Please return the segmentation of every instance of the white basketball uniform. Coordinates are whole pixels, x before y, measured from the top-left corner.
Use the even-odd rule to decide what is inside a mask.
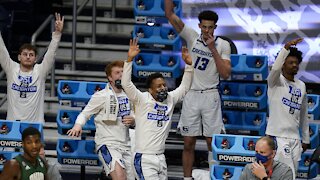
[[[267,135],[273,136],[276,138],[278,147],[275,159],[280,161],[289,165],[293,171],[295,178],[298,166],[298,162],[301,158],[302,147],[301,146],[299,130],[301,130],[302,142],[308,144],[310,143],[309,126],[307,119],[307,96],[305,84],[303,82],[296,78],[292,81],[287,80],[282,74],[282,67],[289,52],[289,51],[283,48],[278,55],[276,60],[270,72],[267,80],[268,84],[269,117],[266,132]]]
[[[131,154],[129,134],[129,128],[122,123],[122,117],[125,116],[130,115],[131,111],[130,102],[127,96],[123,91],[120,93],[115,93],[109,84],[107,84],[106,88],[100,91],[93,94],[90,100],[82,112],[77,116],[76,124],[80,124],[82,127],[89,120],[92,115],[96,115],[94,121],[96,128],[95,138],[96,148],[98,152],[99,158],[102,163],[107,174],[111,173],[114,170],[116,162],[126,170],[127,175],[127,179],[134,179],[133,171],[131,164],[132,159]],[[107,90],[112,91],[117,97],[119,109],[118,112],[117,120],[113,122],[101,118],[106,111],[106,103],[107,103],[106,99],[110,98],[106,92]]]
[[[122,80],[122,85],[129,98],[133,103],[135,107],[135,120],[136,124],[135,131],[135,153],[134,163],[136,175],[138,179],[167,179],[167,166],[165,162],[164,152],[165,148],[165,142],[168,136],[169,131],[171,127],[171,118],[173,113],[174,107],[179,100],[180,102],[185,94],[186,94],[190,87],[192,78],[192,67],[187,65],[186,66],[182,81],[178,88],[168,93],[168,97],[165,101],[161,102],[156,101],[149,92],[142,92],[136,88],[134,84],[131,82],[132,62],[125,62]]]
[[[58,48],[58,44],[61,38],[61,33],[54,32],[52,35],[52,39],[49,45],[46,53],[41,64],[35,64],[32,71],[28,72],[22,72],[20,69],[20,64],[16,62],[11,59],[3,41],[2,37],[0,35],[0,62],[2,67],[6,73],[7,81],[7,93],[8,103],[7,120],[17,120],[44,123],[44,103],[45,87],[45,83],[48,73],[52,66],[54,62],[54,57]]]
[[[221,102],[220,96],[218,91],[219,79],[219,74],[212,54],[206,43],[201,36],[193,29],[185,25],[180,34],[180,36],[186,40],[189,51],[192,57],[194,72],[192,85],[190,90],[184,98],[183,103],[179,126],[178,125],[180,131],[183,136],[203,136],[210,137],[214,134],[220,134],[221,131],[225,129],[222,121]],[[222,59],[230,60],[230,53],[231,51],[230,44],[226,41],[220,38],[215,38],[215,44],[216,48]]]

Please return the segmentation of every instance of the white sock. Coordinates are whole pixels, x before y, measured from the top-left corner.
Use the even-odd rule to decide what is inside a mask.
[[[184,180],[192,180],[192,177],[184,177]]]
[[[213,156],[212,151],[208,151],[208,158],[209,170],[211,170],[212,165],[215,164],[216,164],[216,162],[213,158]]]

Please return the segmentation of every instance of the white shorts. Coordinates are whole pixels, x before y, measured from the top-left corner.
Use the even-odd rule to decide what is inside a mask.
[[[105,171],[107,175],[114,171],[116,162],[123,168],[126,170],[127,178],[129,180],[131,179],[134,180],[134,176],[133,171],[131,164],[132,160],[131,156],[131,152],[130,149],[126,150],[116,147],[108,146],[104,145],[99,148],[98,153],[99,158],[103,165]]]
[[[293,173],[293,177],[296,177],[297,172],[298,168],[298,161],[302,160],[301,159],[301,155],[303,150],[302,148],[301,141],[296,139],[285,138],[279,137],[275,137],[276,142],[277,144],[277,148],[276,155],[274,159],[286,164],[292,169]]]
[[[133,164],[134,164],[136,178],[139,180],[166,180],[168,179],[167,174],[167,166],[165,156],[164,154],[155,155],[147,154],[135,153],[134,160]]]
[[[189,90],[189,91],[184,98],[183,103],[182,110],[178,127],[181,135],[186,136],[199,136],[212,137],[213,134],[220,134],[223,129],[224,131],[224,125],[222,121],[221,102],[219,93],[217,89],[210,89],[212,90],[201,91]]]

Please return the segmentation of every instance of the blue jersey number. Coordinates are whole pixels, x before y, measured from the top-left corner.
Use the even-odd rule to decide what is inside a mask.
[[[209,62],[209,59],[200,57],[197,57],[196,64],[195,62],[194,68],[197,69],[204,71],[206,69]]]

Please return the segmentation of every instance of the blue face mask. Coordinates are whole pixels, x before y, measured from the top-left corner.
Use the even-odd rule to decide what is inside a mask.
[[[115,85],[118,89],[122,89],[121,80],[122,79],[117,79],[119,80],[115,80]]]
[[[163,89],[158,92],[157,91],[156,97],[157,95],[157,100],[160,102],[162,102],[166,100],[168,95],[168,91],[165,87],[165,89]]]
[[[265,156],[258,153],[255,154],[256,160],[258,162],[262,161],[261,162],[261,163],[265,163],[270,159],[268,157],[272,154]]]

